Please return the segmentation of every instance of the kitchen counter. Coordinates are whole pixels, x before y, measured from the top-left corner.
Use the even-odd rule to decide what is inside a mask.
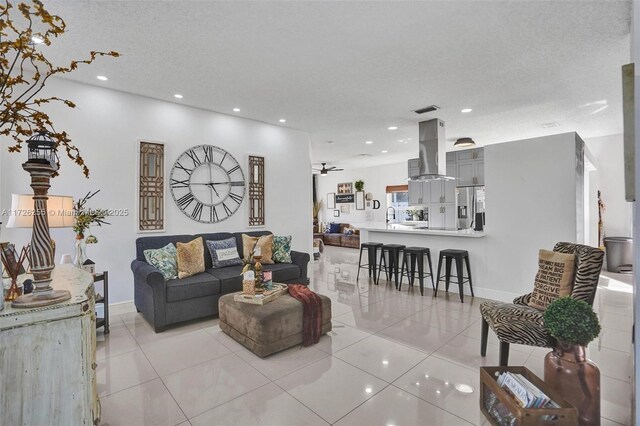
[[[416,226],[392,223],[387,224],[383,223],[367,223],[363,224],[354,224],[353,226],[357,229],[366,231],[392,233],[402,233],[422,235],[427,235],[453,237],[474,238],[480,238],[485,236],[485,233],[481,231],[463,230],[431,229],[420,226]]]

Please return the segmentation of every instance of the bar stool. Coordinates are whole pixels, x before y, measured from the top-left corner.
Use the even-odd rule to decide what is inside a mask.
[[[376,284],[379,282],[381,270],[384,267],[386,279],[389,280],[395,277],[395,288],[398,288],[398,278],[400,270],[400,252],[405,249],[405,245],[393,244],[384,244],[382,248],[381,258],[378,268],[378,280]],[[385,253],[388,253],[389,264],[386,263]]]
[[[417,265],[419,282],[421,295],[424,295],[424,286],[423,282],[425,277],[431,277],[432,289],[434,287],[432,263],[429,248],[419,247],[406,247],[404,250],[403,260],[399,285],[397,290],[401,290],[402,280],[405,275],[408,279],[409,283],[412,287],[415,281],[416,263]],[[424,268],[424,257],[427,257],[429,269],[429,273],[425,273]]]
[[[468,281],[470,288],[472,297],[474,297],[470,267],[469,254],[467,250],[446,249],[439,252],[438,275],[434,296],[436,296],[439,282],[443,278],[445,278],[445,291],[448,292],[450,282],[458,283],[459,288],[459,295],[461,303],[463,303],[463,284]],[[457,281],[451,281],[451,266],[454,259],[456,264]],[[446,270],[445,275],[440,276],[443,258],[446,260]],[[463,259],[466,265],[467,277],[463,277]]]
[[[377,259],[378,249],[382,249],[383,245],[382,243],[372,242],[364,242],[366,243],[361,243],[360,248],[358,267],[358,271],[356,281],[359,279],[360,269],[366,267],[369,271],[369,278],[371,278],[373,273],[374,283],[376,283],[376,275]],[[363,250],[367,250],[368,259],[368,263],[363,265],[362,260]]]

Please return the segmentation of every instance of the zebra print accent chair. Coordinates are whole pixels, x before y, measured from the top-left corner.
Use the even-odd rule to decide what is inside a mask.
[[[553,337],[548,334],[543,323],[543,315],[544,311],[528,306],[531,293],[515,298],[512,304],[494,301],[483,302],[480,306],[482,318],[481,356],[486,356],[486,352],[489,327],[494,331],[500,342],[500,366],[508,365],[509,343],[552,348],[555,344]],[[594,300],[605,253],[600,249],[589,246],[564,242],[558,242],[553,250],[557,252],[576,255],[576,269],[573,288],[571,297],[585,302],[592,305]]]

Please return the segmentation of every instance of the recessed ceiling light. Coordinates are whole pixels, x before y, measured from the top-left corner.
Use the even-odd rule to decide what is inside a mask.
[[[280,124],[281,123],[285,123],[287,121],[284,119],[279,119]]]
[[[240,112],[241,111],[240,108],[233,108],[233,111],[236,112]]]
[[[366,394],[367,393],[372,393],[372,388],[368,387],[365,389]]]
[[[102,75],[98,75],[96,78],[99,80],[103,81],[107,81],[108,79],[107,77]]]
[[[174,94],[174,97],[178,99],[182,99],[183,97],[183,95],[181,94]]]
[[[373,141],[369,141],[371,140],[367,141],[366,140],[365,144],[373,144]]]
[[[547,128],[558,127],[560,124],[557,122],[551,122],[547,123],[543,123],[542,126],[543,128]]]
[[[388,130],[396,130],[399,128],[396,126],[392,126],[388,127]]]
[[[382,150],[381,153],[388,153],[388,150]]]
[[[465,108],[461,110],[461,113],[467,113],[472,112],[472,109],[470,108]]]
[[[31,41],[35,44],[40,44],[44,43],[44,39],[36,35],[34,35],[31,37]]]
[[[382,363],[384,365],[388,365],[389,363],[389,361],[385,360],[383,360]]]

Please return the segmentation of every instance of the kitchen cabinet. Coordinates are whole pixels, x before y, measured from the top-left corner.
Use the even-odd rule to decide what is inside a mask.
[[[408,189],[409,197],[408,203],[410,206],[417,205],[421,204],[423,182],[419,181],[408,181]]]
[[[457,152],[456,167],[457,186],[484,185],[484,151],[482,147],[477,149],[465,150]]]
[[[440,228],[449,228],[449,229],[457,227],[455,213],[455,205],[451,204],[444,204],[440,205],[429,205],[429,229]]]
[[[455,196],[456,180],[438,180],[430,182],[430,194],[429,203],[436,203],[440,204],[449,203],[455,203]]]

